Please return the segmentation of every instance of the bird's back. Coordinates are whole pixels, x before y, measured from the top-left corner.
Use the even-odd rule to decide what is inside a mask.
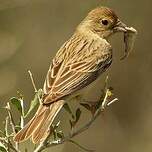
[[[112,52],[110,44],[104,39],[103,39],[96,35],[92,35],[91,37],[88,35],[84,35],[83,33],[79,33],[77,32],[66,42],[63,45],[59,50],[53,60],[48,73],[46,81],[44,85],[44,103],[53,102],[75,91],[79,90],[85,86],[89,84],[96,79],[98,75],[107,69],[111,63],[112,59]]]

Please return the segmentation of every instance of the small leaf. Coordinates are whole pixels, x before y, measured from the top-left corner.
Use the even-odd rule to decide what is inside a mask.
[[[79,107],[76,111],[76,118],[75,122],[77,123],[80,118],[81,114],[81,111]]]
[[[63,132],[58,132],[57,135],[58,138],[63,138],[64,137]]]
[[[53,130],[52,134],[53,132],[53,137],[55,141],[57,139],[57,135],[56,130]]]
[[[72,129],[74,125],[73,122],[74,121],[69,120],[70,125],[71,129]]]
[[[16,124],[15,129],[17,132],[21,130],[22,129],[18,124],[17,126]]]
[[[81,103],[79,104],[88,110],[91,111],[91,106],[89,104],[85,103]]]
[[[28,111],[24,117],[26,118],[35,108],[39,103],[39,96],[41,99],[42,94],[42,90],[40,88],[36,94],[35,94],[34,98],[31,102],[30,107]]]
[[[63,106],[66,111],[70,114],[73,119],[74,119],[74,116],[71,109],[67,103],[65,104],[63,105],[65,106]]]
[[[91,112],[92,115],[94,115],[96,111],[97,108],[96,107],[98,106],[98,102],[94,102],[90,103],[89,102],[87,103],[80,103],[81,107],[82,106]]]
[[[71,128],[71,129],[74,128],[74,127],[80,118],[81,114],[81,111],[79,107],[76,111],[75,117],[77,118],[74,120],[69,120]]]
[[[5,146],[5,145],[0,142],[0,152],[7,152],[7,150]]]
[[[107,76],[106,75],[105,83],[103,89],[103,90],[105,93],[108,88],[108,81],[109,77]]]
[[[10,100],[10,101],[18,110],[22,115],[23,113],[23,111],[20,99],[16,98],[17,97],[12,97]]]
[[[52,131],[54,139],[55,141],[57,139],[58,135],[57,128],[59,127],[60,123],[60,121],[58,121],[57,124],[54,125],[53,123],[52,127]],[[60,136],[60,135],[59,134],[59,136]]]

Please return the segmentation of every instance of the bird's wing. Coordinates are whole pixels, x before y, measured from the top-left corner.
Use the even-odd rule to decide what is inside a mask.
[[[112,60],[111,47],[99,47],[97,46],[93,47],[93,43],[91,44],[90,42],[86,43],[86,41],[82,41],[80,45],[80,42],[78,47],[78,45],[74,47],[74,51],[76,52],[76,55],[71,55],[65,52],[68,52],[70,48],[65,46],[61,49],[55,58],[54,58],[49,70],[47,76],[44,86],[44,98],[43,102],[44,104],[48,104],[74,92],[83,88],[92,82],[96,79],[98,75],[107,69],[111,63]],[[89,53],[88,48],[92,50]],[[102,53],[105,52],[107,53]]]

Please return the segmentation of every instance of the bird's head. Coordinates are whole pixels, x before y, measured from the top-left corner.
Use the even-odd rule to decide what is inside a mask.
[[[97,8],[88,13],[87,17],[84,19],[78,27],[80,29],[86,32],[86,31],[89,32],[89,31],[99,35],[99,36],[103,38],[107,38],[112,34],[116,32],[125,32],[126,30],[126,25],[120,21],[118,17],[113,10],[110,9],[106,7],[100,7],[98,8]]]

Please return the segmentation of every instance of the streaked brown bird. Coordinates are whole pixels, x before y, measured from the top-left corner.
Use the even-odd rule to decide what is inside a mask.
[[[91,11],[83,21],[79,24],[74,33],[69,40],[64,43],[57,53],[52,62],[50,67],[45,81],[43,90],[44,92],[43,101],[33,118],[26,124],[24,128],[19,131],[16,135],[14,139],[17,143],[27,139],[31,137],[34,143],[40,142],[45,137],[48,130],[56,116],[66,102],[76,95],[83,93],[82,89],[86,88],[90,84],[99,77],[102,73],[108,69],[112,62],[112,48],[108,41],[109,36],[117,32],[126,32],[126,25],[121,22],[117,16],[114,11],[106,7],[100,7]]]

